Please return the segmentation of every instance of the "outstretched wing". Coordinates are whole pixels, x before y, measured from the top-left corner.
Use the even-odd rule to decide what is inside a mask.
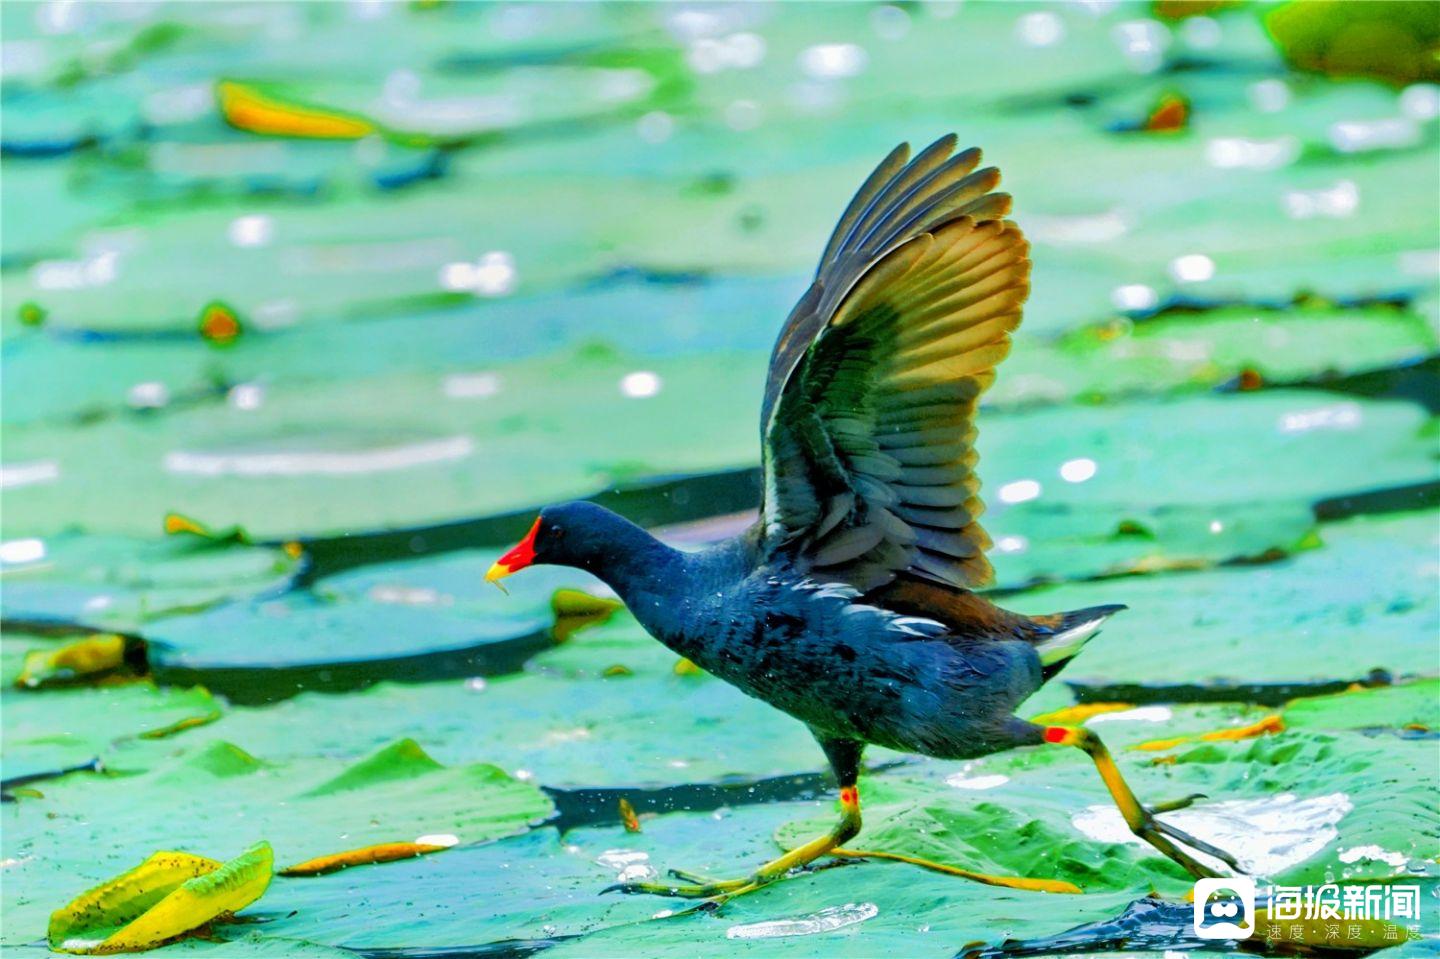
[[[826,249],[814,282],[788,319],[774,350],[762,418],[765,476],[763,519],[767,541],[821,578],[846,582],[864,591],[890,581],[901,571],[961,588],[981,585],[992,572],[984,553],[990,542],[980,525],[973,419],[979,396],[993,382],[995,366],[1006,356],[1028,289],[1028,246],[1015,224],[999,219],[1009,210],[1009,196],[991,192],[1000,179],[996,169],[975,170],[981,155],[974,149],[951,156],[956,139],[948,135],[907,163],[908,148],[902,145],[886,158],[861,188],[842,217]]]

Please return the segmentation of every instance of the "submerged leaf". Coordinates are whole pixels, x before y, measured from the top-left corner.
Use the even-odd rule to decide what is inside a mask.
[[[260,842],[226,863],[182,852],[157,852],[139,866],[84,893],[51,916],[48,933],[49,946],[59,951],[82,954],[97,954],[145,950],[164,943],[251,904],[263,894],[272,876],[273,854],[268,843]]]

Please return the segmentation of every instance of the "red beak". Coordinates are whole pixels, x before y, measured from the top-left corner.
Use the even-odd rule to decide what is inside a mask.
[[[535,540],[540,528],[541,520],[537,518],[527,535],[515,546],[491,566],[486,575],[486,580],[493,583],[533,563],[535,559]]]

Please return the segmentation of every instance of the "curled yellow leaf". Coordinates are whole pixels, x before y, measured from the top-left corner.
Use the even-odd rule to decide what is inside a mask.
[[[146,950],[174,939],[219,918],[235,913],[257,900],[269,885],[273,868],[273,854],[268,843],[260,842],[226,863],[186,853],[173,851],[158,852],[137,867],[90,890],[51,915],[48,932],[49,946],[57,951],[81,954],[100,954]]]
[[[15,681],[21,687],[36,687],[48,681],[84,679],[119,671],[125,666],[126,637],[106,633],[71,642],[55,649],[34,650],[26,654],[21,672]]]

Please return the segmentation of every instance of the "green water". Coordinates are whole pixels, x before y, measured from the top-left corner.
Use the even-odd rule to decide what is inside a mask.
[[[1085,896],[1001,890],[878,860],[820,871],[733,901],[718,914],[652,919],[669,901],[596,895],[626,867],[738,875],[828,823],[834,799],[804,728],[714,679],[686,671],[622,611],[556,644],[553,592],[598,585],[571,570],[528,571],[505,597],[482,581],[485,568],[547,501],[594,495],[652,526],[710,519],[754,504],[758,404],[769,347],[848,195],[890,146],[955,131],[1000,167],[1034,251],[1034,294],[981,421],[981,470],[1001,602],[1030,613],[1123,601],[1130,606],[1026,711],[1117,698],[1137,708],[1095,723],[1143,799],[1209,794],[1175,821],[1230,848],[1278,883],[1397,878],[1435,888],[1437,759],[1436,362],[1440,301],[1437,87],[1291,72],[1248,5],[1171,23],[1139,4],[502,5],[370,3],[112,4],[0,4],[4,70],[0,216],[3,400],[3,761],[7,792],[0,849],[5,951],[40,951],[50,911],[166,847],[224,859],[267,839],[279,865],[375,843],[453,834],[460,845],[420,859],[274,883],[243,922],[165,948],[175,953],[335,956],[398,948],[419,956],[519,939],[558,955],[953,955],[968,943],[1041,938],[1112,917],[1153,888],[1174,900],[1189,884],[1173,865],[1125,838],[1085,757],[1030,750],[957,765],[872,750],[861,847],[926,856],[974,870],[1070,880]],[[262,135],[227,124],[216,103],[221,81],[368,123],[376,132],[348,141]],[[125,633],[132,660],[116,676],[34,675],[37,657],[93,632]],[[805,937],[746,939],[750,925],[849,905],[850,925]],[[1189,741],[1158,753],[1130,746],[1244,726],[1278,712],[1286,729],[1265,739]],[[1135,133],[1163,94],[1189,99],[1186,130]],[[231,345],[206,343],[197,318],[219,300],[244,328]],[[189,517],[214,535],[162,534],[168,513]],[[619,798],[641,811],[641,833],[623,830]]]

